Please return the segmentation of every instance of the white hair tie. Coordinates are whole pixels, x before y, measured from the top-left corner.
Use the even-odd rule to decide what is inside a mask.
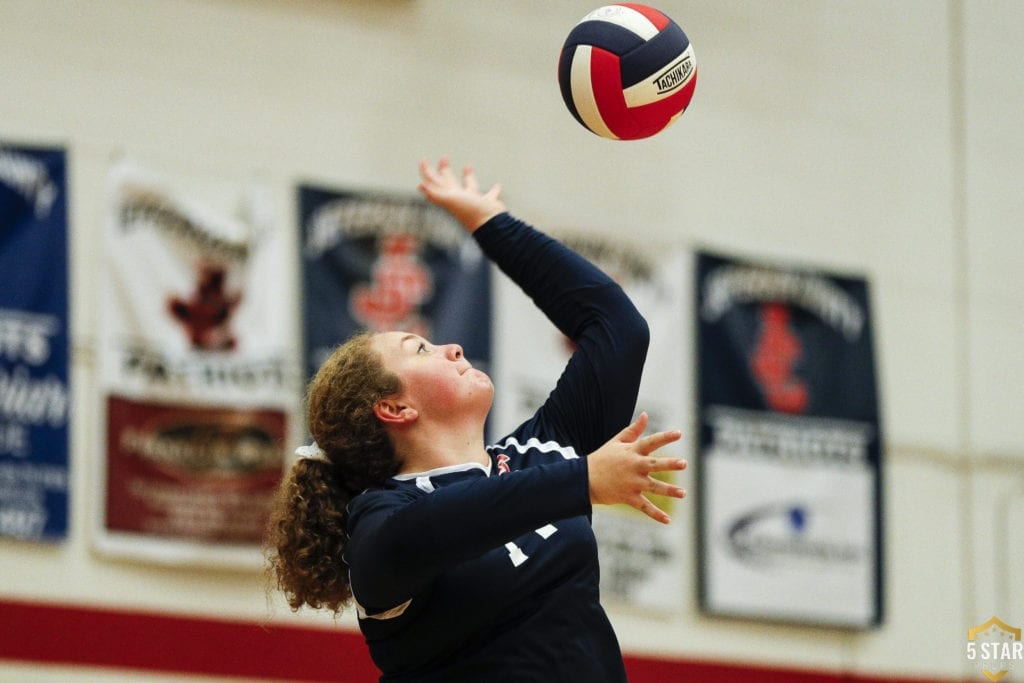
[[[326,454],[315,441],[312,443],[298,447],[295,451],[295,455],[300,458],[316,460],[328,461]]]

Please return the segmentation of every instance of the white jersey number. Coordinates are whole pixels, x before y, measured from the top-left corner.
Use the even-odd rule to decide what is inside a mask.
[[[513,542],[509,542],[504,545],[509,553],[509,557],[514,567],[518,567],[530,558]],[[548,538],[558,530],[554,525],[549,524],[534,531],[544,539]]]

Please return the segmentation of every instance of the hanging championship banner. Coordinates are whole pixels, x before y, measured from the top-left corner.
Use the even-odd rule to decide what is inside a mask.
[[[306,186],[299,188],[305,340],[305,376],[309,380],[335,347],[359,331],[403,330],[417,334],[436,343],[459,343],[473,365],[487,372],[491,359],[490,266],[474,240],[448,213],[415,196],[343,191]]]
[[[222,215],[172,194],[159,180],[125,163],[112,173],[111,211],[103,241],[99,359],[101,398],[106,414],[103,479],[106,492],[96,543],[103,552],[160,561],[257,566],[261,563],[260,546],[272,496],[281,477],[285,452],[290,445],[288,416],[294,412],[298,387],[294,338],[284,267],[288,260],[281,233],[263,225]]]
[[[881,446],[868,284],[862,279],[756,265],[706,253],[698,253],[696,277],[699,442],[697,468],[701,558],[699,579],[702,608],[713,614],[865,629],[882,622],[880,459]]]
[[[624,289],[653,330],[636,408],[647,412],[650,419],[647,433],[679,427],[683,422],[683,395],[684,369],[680,359],[679,340],[682,334],[683,254],[664,254],[656,259],[620,243],[591,235],[556,234],[561,242],[601,268]],[[644,514],[628,506],[594,506],[592,521],[600,558],[602,598],[647,610],[672,611],[682,608],[685,574],[680,568],[686,560],[687,533],[677,520],[669,526],[654,523]],[[498,338],[515,339],[515,344],[498,344],[494,384],[502,389],[496,395],[493,415],[497,434],[507,433],[531,416],[544,402],[571,356],[573,346],[508,278],[498,278],[496,288]],[[652,496],[652,501],[676,520],[685,515],[686,500]],[[664,478],[684,487],[688,473],[666,473]],[[677,444],[665,448],[664,456],[683,457],[683,449]]]
[[[22,539],[54,541],[67,537],[68,520],[69,317],[68,312],[66,159],[64,150],[5,146],[0,144],[0,535]]]

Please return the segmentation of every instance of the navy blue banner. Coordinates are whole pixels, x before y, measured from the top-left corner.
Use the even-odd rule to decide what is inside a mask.
[[[699,346],[701,357],[700,405],[716,404],[799,415],[843,418],[878,423],[872,331],[870,324],[867,283],[864,279],[768,268],[704,253],[698,255]],[[873,461],[878,460],[878,438],[874,440],[870,456]]]
[[[767,266],[700,252],[696,263],[696,293],[699,443],[697,463],[701,533],[700,601],[706,611],[717,614],[862,628],[880,624],[882,612],[882,523],[880,482],[881,438],[868,284],[864,279],[814,271]]]
[[[68,475],[69,357],[67,247],[66,163],[64,150],[0,146],[0,535],[25,539],[59,540],[66,537],[68,525]]]
[[[487,372],[491,359],[491,304],[490,265],[474,241],[447,213],[415,196],[338,191],[306,186],[298,188],[302,244],[301,263],[303,288],[305,372],[308,379],[337,345],[361,330],[414,332],[436,343],[459,343],[472,364]]]

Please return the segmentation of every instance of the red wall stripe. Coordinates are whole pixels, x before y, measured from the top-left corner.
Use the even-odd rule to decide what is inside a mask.
[[[359,634],[349,631],[168,615],[116,609],[79,607],[32,602],[0,600],[0,659],[27,661],[50,665],[93,666],[252,679],[274,679],[294,681],[343,681],[357,683],[377,681],[378,675]],[[627,654],[626,665],[631,683],[669,683],[676,680],[712,683],[941,683],[931,678],[874,677],[855,674],[643,657]]]

